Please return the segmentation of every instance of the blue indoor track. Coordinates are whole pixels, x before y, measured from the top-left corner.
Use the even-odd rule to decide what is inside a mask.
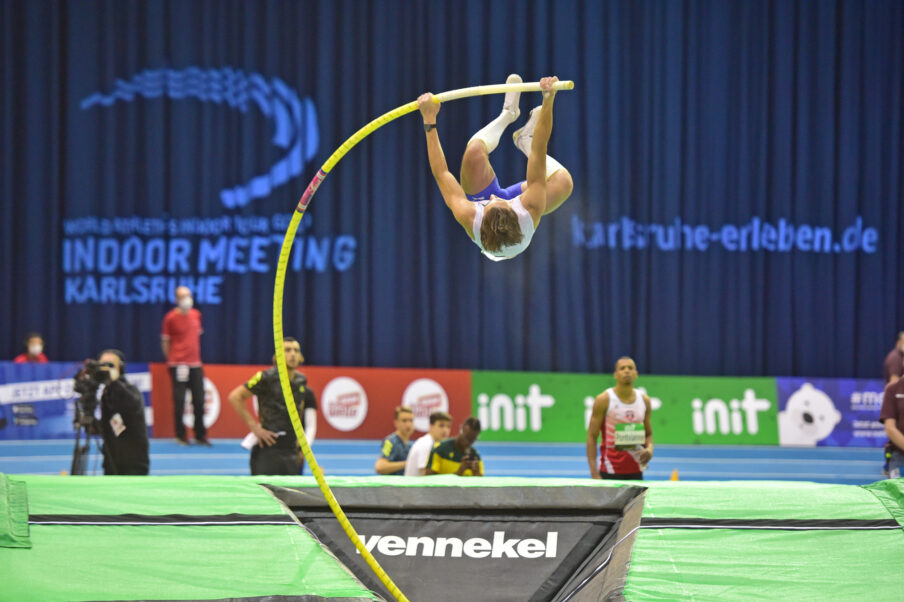
[[[750,446],[713,446],[657,445],[655,456],[646,473],[648,480],[668,480],[677,469],[679,480],[791,480],[856,485],[866,484],[882,479],[882,450],[874,448],[789,448]],[[584,444],[533,444],[478,441],[476,446],[481,453],[488,476],[549,477],[589,477]],[[249,475],[249,452],[240,447],[238,439],[217,439],[211,448],[196,446],[184,447],[171,440],[151,440],[151,475]],[[72,440],[45,440],[41,441],[0,441],[0,472],[10,474],[60,474],[70,468],[73,445]],[[374,474],[373,467],[379,448],[379,440],[318,440],[312,448],[326,475],[365,476]],[[101,474],[100,457],[93,442],[87,474]]]

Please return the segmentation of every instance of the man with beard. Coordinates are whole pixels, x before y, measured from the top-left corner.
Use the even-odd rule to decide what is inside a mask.
[[[649,397],[636,391],[633,385],[638,375],[635,363],[632,358],[624,356],[617,360],[614,373],[616,385],[599,394],[595,400],[588,430],[586,450],[591,476],[595,479],[613,479],[642,480],[644,471],[653,454],[654,449],[651,422],[651,403]],[[597,464],[597,445],[604,424],[605,430],[600,448],[600,460]]]
[[[303,467],[303,458],[284,398],[279,378],[278,368],[275,366],[265,371],[259,371],[246,383],[235,388],[229,395],[229,402],[250,428],[252,448],[250,463],[252,475],[299,475]],[[296,408],[309,444],[313,444],[316,436],[316,399],[314,393],[307,385],[307,377],[296,370],[304,360],[298,341],[286,336],[284,343],[285,362]],[[257,395],[260,421],[247,408],[247,401]]]

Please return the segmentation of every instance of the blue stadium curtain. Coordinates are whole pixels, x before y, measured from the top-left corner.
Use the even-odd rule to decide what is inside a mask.
[[[576,81],[575,91],[558,95],[550,152],[574,174],[574,196],[543,222],[526,254],[498,265],[483,259],[448,213],[430,176],[418,115],[390,123],[355,148],[326,180],[303,223],[287,280],[285,331],[300,338],[309,361],[321,364],[608,372],[618,355],[633,354],[642,372],[745,375],[876,376],[896,331],[904,327],[903,141],[904,4],[897,2],[313,1],[309,2],[191,1],[2,2],[0,214],[0,318],[7,327],[1,350],[8,358],[19,352],[26,331],[43,331],[51,359],[78,359],[115,345],[137,360],[159,360],[159,330],[173,284],[188,277],[204,316],[203,356],[207,362],[262,362],[270,358],[273,267],[287,216],[318,167],[339,144],[374,117],[415,98],[419,93],[501,82],[513,71],[532,81],[548,73]],[[439,133],[453,172],[469,136],[499,111],[499,96],[451,102],[439,114]],[[523,177],[525,160],[508,142],[508,132],[492,159],[504,186]],[[522,117],[539,97],[524,95]]]

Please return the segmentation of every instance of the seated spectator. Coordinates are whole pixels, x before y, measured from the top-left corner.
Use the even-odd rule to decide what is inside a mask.
[[[414,415],[411,409],[404,406],[396,407],[394,417],[395,431],[383,440],[380,455],[375,464],[374,468],[377,473],[383,475],[403,475],[407,458],[411,447],[410,437],[414,429]]]
[[[432,449],[442,440],[448,438],[451,431],[451,417],[447,412],[438,411],[431,413],[429,418],[430,422],[429,431],[412,445],[407,459],[404,472],[405,476],[422,476],[426,474],[426,468]]]
[[[457,437],[444,440],[434,447],[427,464],[426,474],[455,474],[461,476],[484,476],[484,467],[479,454],[473,446],[477,439],[481,430],[480,420],[470,416],[464,422]]]
[[[47,357],[43,352],[44,346],[44,341],[42,335],[36,332],[31,332],[25,337],[24,341],[26,352],[15,357],[13,361],[16,363],[46,363],[49,361]]]

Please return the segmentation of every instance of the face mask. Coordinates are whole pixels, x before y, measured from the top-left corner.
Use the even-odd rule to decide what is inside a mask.
[[[193,304],[193,298],[189,296],[181,298],[178,303],[180,309],[186,311],[192,308]]]
[[[40,344],[34,344],[28,346],[28,351],[30,355],[35,356],[42,354],[43,346]]]

